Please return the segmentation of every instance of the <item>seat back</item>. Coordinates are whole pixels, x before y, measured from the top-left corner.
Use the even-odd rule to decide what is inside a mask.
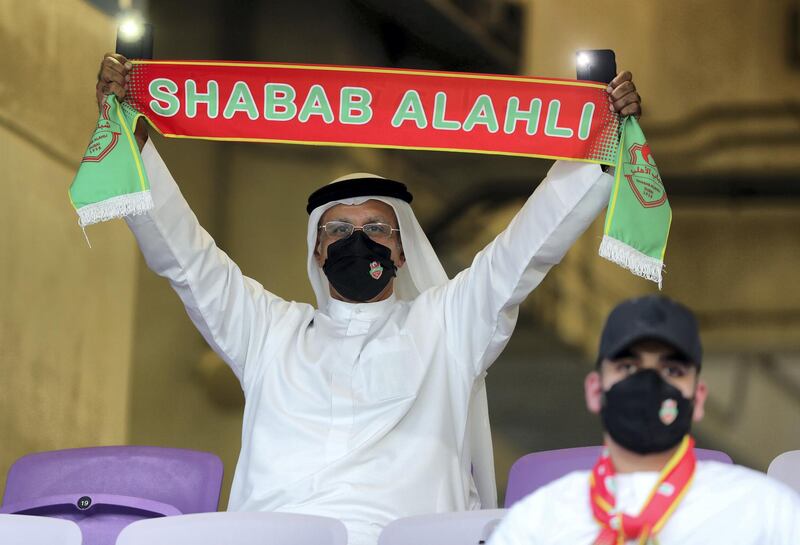
[[[591,446],[545,451],[528,454],[517,460],[510,469],[504,505],[507,508],[539,488],[573,471],[591,469],[601,454],[603,446]],[[732,460],[728,455],[720,451],[704,449],[694,449],[698,460],[708,460],[731,464]]]
[[[116,543],[120,545],[261,545],[269,544],[290,545],[347,545],[347,531],[342,522],[332,518],[288,513],[262,512],[221,512],[188,515],[138,521],[123,529]]]
[[[777,456],[769,465],[767,472],[769,476],[786,484],[799,493],[800,493],[800,450],[788,451]]]
[[[180,449],[133,446],[119,446],[72,449],[29,454],[16,461],[9,471],[2,505],[0,512],[47,516],[74,521],[81,529],[86,545],[113,545],[120,530],[132,522],[146,518],[216,510],[221,486],[222,464],[218,457],[209,453]]]
[[[75,523],[70,521],[35,516],[0,514],[0,542],[4,545],[81,545],[81,531]]]
[[[481,510],[412,516],[396,520],[388,524],[379,536],[378,545],[479,545],[487,542],[491,534],[506,513],[506,509]]]

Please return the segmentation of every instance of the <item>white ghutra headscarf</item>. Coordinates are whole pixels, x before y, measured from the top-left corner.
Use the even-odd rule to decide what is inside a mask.
[[[307,236],[308,248],[307,272],[316,296],[319,309],[326,309],[330,301],[330,290],[328,280],[314,258],[317,241],[319,221],[326,210],[339,204],[357,205],[369,200],[377,200],[389,204],[395,212],[402,239],[406,265],[398,269],[394,285],[394,293],[399,300],[412,300],[425,290],[445,284],[449,279],[426,235],[419,224],[409,204],[399,198],[380,196],[358,196],[324,203],[310,211]],[[473,387],[468,420],[468,439],[473,477],[483,510],[497,507],[497,494],[495,478],[492,442],[484,377],[480,377]],[[355,173],[335,179],[331,184],[348,180],[370,178],[381,180],[385,178],[370,173]]]

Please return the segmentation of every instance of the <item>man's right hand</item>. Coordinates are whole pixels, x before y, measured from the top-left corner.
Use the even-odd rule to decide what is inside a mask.
[[[105,95],[115,94],[120,102],[124,100],[130,78],[129,73],[133,65],[124,56],[114,53],[106,53],[101,63],[96,88],[96,96],[98,104],[98,108],[102,108]],[[143,118],[139,118],[134,134],[136,138],[140,152],[146,142],[148,137],[146,123]]]

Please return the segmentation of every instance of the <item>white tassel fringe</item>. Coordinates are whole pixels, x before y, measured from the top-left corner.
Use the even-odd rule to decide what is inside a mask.
[[[133,215],[139,215],[145,213],[153,208],[154,204],[150,190],[113,197],[99,202],[84,206],[77,210],[79,217],[79,225],[83,228],[89,225],[101,222]]]
[[[658,284],[660,290],[662,287],[662,277],[663,263],[659,260],[646,255],[626,244],[608,236],[604,236],[599,249],[599,255],[604,258],[630,271],[634,274]]]

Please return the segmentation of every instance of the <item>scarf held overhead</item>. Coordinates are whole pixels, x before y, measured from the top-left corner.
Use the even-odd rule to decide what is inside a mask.
[[[573,159],[611,164],[615,163],[619,121],[610,110],[602,84],[520,77],[368,68],[279,64],[134,61],[127,100],[167,136],[230,140],[442,150]]]
[[[658,241],[639,245],[640,226],[651,222],[653,206],[667,206],[666,197],[656,205],[648,192],[649,205],[639,214],[625,214],[622,210],[635,204],[623,196],[629,193],[642,194],[641,173],[630,174],[635,182],[620,184],[619,173],[628,157],[626,141],[620,146],[620,118],[611,110],[603,83],[495,75],[357,67],[263,63],[182,61],[134,61],[123,113],[129,103],[138,114],[125,117],[127,122],[120,134],[130,137],[139,113],[164,137],[448,151],[563,159],[617,166],[618,177],[612,197],[616,196],[615,230],[606,229],[602,255],[644,277],[660,282],[664,244],[669,224],[652,227],[661,234]],[[102,193],[117,192],[104,200],[118,202],[133,192],[117,183],[119,168],[109,169],[116,155],[125,154],[125,161],[139,165],[138,150],[135,146],[115,146],[95,163],[98,167],[110,166],[105,175],[88,177],[82,164],[69,193],[84,225],[128,214],[124,206],[104,206],[104,210],[117,213],[94,215],[80,213],[85,206],[99,206],[95,193],[102,186]],[[649,149],[644,159],[651,170],[652,183],[665,195]],[[102,112],[95,136],[106,126]],[[108,100],[110,115],[114,115],[114,100]],[[628,117],[624,127],[638,124]]]

